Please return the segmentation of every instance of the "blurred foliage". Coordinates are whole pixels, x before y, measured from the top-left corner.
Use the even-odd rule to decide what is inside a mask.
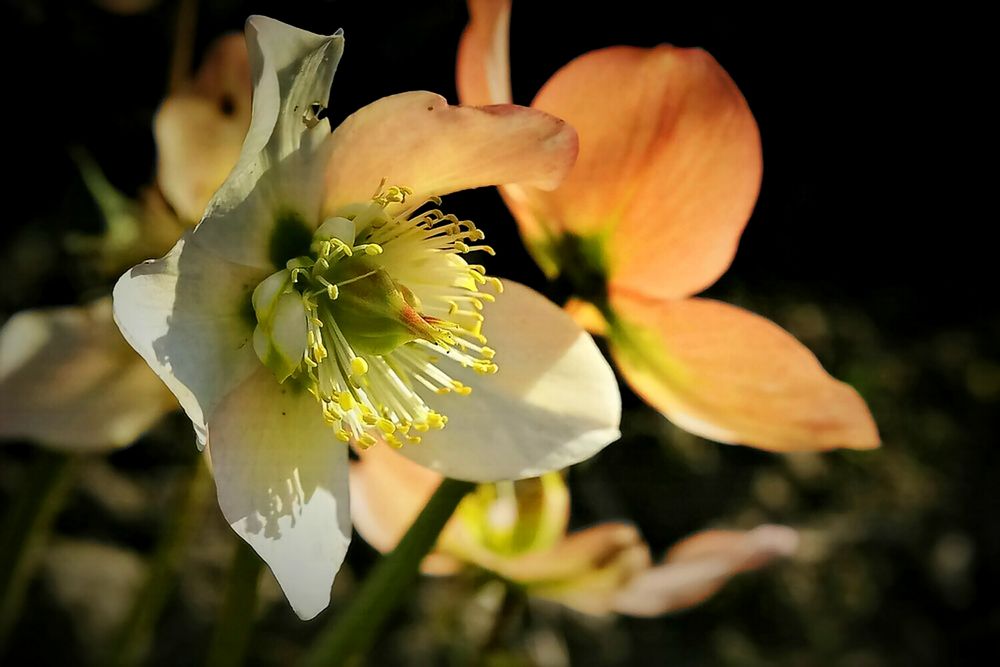
[[[870,402],[885,442],[879,452],[781,456],[706,442],[674,428],[624,389],[623,440],[570,473],[574,526],[615,518],[635,521],[658,555],[677,538],[707,526],[744,527],[772,521],[801,528],[805,540],[796,560],[738,579],[702,607],[662,619],[593,619],[529,599],[478,572],[441,580],[428,579],[391,623],[367,662],[373,665],[605,665],[609,664],[867,666],[947,664],[993,646],[1000,624],[993,593],[1000,589],[1000,494],[996,494],[1000,317],[988,304],[941,298],[936,276],[957,268],[924,263],[899,249],[900,230],[883,215],[884,198],[871,199],[870,166],[856,164],[859,139],[830,92],[844,89],[841,68],[863,65],[829,53],[842,25],[790,35],[776,33],[770,16],[714,8],[666,10],[664,21],[635,20],[642,5],[614,7],[618,14],[575,22],[555,11],[514,8],[514,94],[533,92],[560,64],[590,48],[621,42],[700,44],[714,53],[744,90],[761,124],[767,169],[761,200],[733,269],[710,293],[775,319],[807,344],[833,374],[854,384]],[[21,106],[4,109],[8,128],[31,116],[26,132],[11,135],[8,150],[18,165],[0,236],[0,321],[22,308],[82,302],[110,288],[100,269],[73,254],[71,239],[101,231],[102,219],[71,157],[71,149],[86,149],[116,187],[133,197],[150,181],[154,156],[149,121],[165,90],[176,3],[164,1],[134,15],[116,15],[88,3],[10,0],[2,8],[6,61],[27,62],[10,73]],[[187,419],[173,414],[132,448],[81,462],[75,485],[56,523],[4,661],[15,664],[101,664],[102,652],[120,625],[197,457]],[[321,33],[344,25],[349,45],[333,90],[333,120],[384,94],[421,87],[454,97],[451,59],[466,16],[459,1],[432,8],[333,2],[280,6],[227,0],[200,6],[195,53],[223,30],[238,29],[248,12],[267,12]],[[235,539],[212,501],[205,503],[148,655],[149,665],[196,664],[204,659]],[[297,620],[267,574],[248,657],[251,665],[290,665],[320,628]],[[512,277],[544,288],[495,192],[456,195],[454,206],[478,220],[499,252],[515,262]],[[30,443],[7,443],[0,450],[0,509],[25,492],[25,473],[40,454]],[[374,551],[356,539],[323,620],[336,614],[375,559]]]

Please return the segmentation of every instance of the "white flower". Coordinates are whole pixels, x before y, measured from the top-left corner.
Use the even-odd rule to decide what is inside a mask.
[[[620,401],[615,377],[591,339],[565,313],[528,288],[486,276],[484,267],[464,261],[465,254],[485,250],[479,228],[440,211],[440,194],[507,182],[554,188],[576,157],[576,134],[562,122],[542,112],[509,105],[478,108],[451,107],[438,95],[414,91],[377,100],[348,118],[331,134],[321,114],[343,46],[342,35],[319,36],[261,17],[250,18],[247,33],[255,85],[251,125],[237,166],[212,200],[201,223],[164,258],[139,265],[122,277],[115,289],[115,316],[126,338],[174,392],[210,451],[221,507],[233,528],[267,561],[298,615],[309,619],[328,605],[330,587],[350,541],[347,440],[363,447],[392,445],[409,458],[452,478],[485,481],[533,476],[584,460],[618,437]]]

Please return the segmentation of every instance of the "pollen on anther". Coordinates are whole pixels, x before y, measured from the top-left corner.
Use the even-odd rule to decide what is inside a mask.
[[[365,375],[369,370],[369,366],[366,360],[360,357],[354,357],[351,361],[351,368],[353,373],[359,376]]]

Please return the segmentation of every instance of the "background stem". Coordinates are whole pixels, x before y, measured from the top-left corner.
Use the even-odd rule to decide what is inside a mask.
[[[224,598],[214,632],[206,663],[207,667],[234,667],[243,664],[248,646],[257,606],[258,586],[263,563],[255,552],[244,540],[236,537],[234,554],[229,574]]]
[[[381,559],[369,574],[347,608],[337,616],[329,626],[323,630],[302,662],[304,667],[311,667],[343,665],[370,646],[388,617],[406,597],[417,577],[420,563],[435,544],[440,533],[462,498],[474,488],[474,484],[445,478],[416,520],[395,549]]]
[[[157,622],[175,586],[176,574],[184,551],[194,531],[200,523],[211,477],[203,456],[198,456],[195,466],[182,492],[182,496],[175,501],[175,509],[157,547],[149,568],[146,581],[134,600],[130,612],[112,644],[110,659],[107,664],[114,666],[127,666],[139,664],[148,648]]]
[[[27,588],[37,563],[37,555],[49,533],[49,529],[70,488],[76,461],[76,457],[50,450],[40,450],[40,454],[28,473],[27,480],[6,514],[0,527],[0,656],[3,651],[10,633],[17,621]]]

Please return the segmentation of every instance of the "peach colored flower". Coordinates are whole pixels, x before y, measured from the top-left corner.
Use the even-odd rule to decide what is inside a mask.
[[[876,427],[863,399],[849,386],[828,376],[812,353],[774,323],[737,307],[694,295],[713,284],[728,268],[757,197],[763,171],[758,127],[742,95],[725,70],[705,51],[664,46],[649,49],[617,46],[586,53],[561,68],[540,90],[531,106],[567,120],[580,133],[580,156],[569,176],[551,193],[520,185],[500,188],[530,251],[550,277],[562,273],[575,286],[577,298],[570,309],[594,330],[606,333],[616,364],[634,390],[671,420],[691,432],[725,443],[738,443],[776,451],[819,450],[841,447],[867,450],[880,444]],[[460,42],[457,70],[458,89],[463,104],[508,103],[511,99],[508,58],[509,0],[469,0],[470,22]]]
[[[551,473],[542,477],[507,483],[483,485],[464,499],[440,536],[436,549],[421,565],[425,574],[450,575],[465,567],[480,567],[524,588],[532,596],[555,601],[582,612],[592,614],[620,613],[637,616],[653,616],[694,606],[709,598],[736,574],[753,570],[793,553],[799,540],[795,531],[785,526],[763,525],[748,531],[708,530],[691,535],[672,547],[658,564],[652,562],[649,549],[634,526],[612,521],[567,534],[570,495],[559,473]],[[412,463],[386,447],[362,451],[351,467],[352,518],[360,535],[379,551],[388,552],[396,545],[440,481],[440,475]]]

